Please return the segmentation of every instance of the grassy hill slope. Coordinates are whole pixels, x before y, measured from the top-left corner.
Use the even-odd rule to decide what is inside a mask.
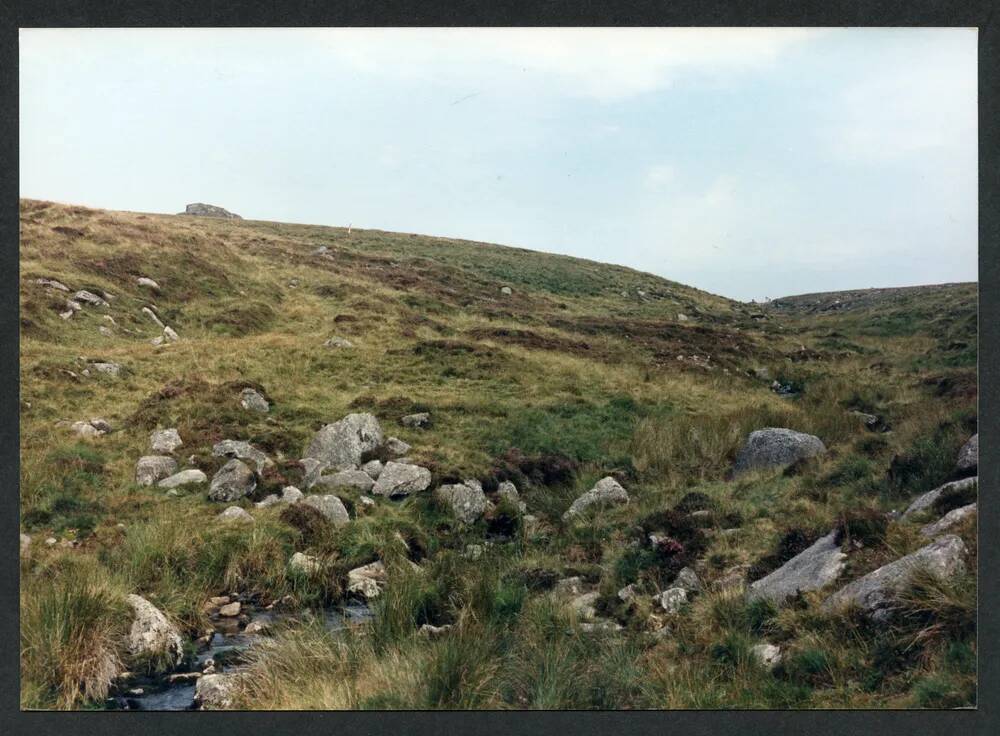
[[[958,448],[976,430],[975,285],[943,286],[935,295],[818,314],[792,298],[762,310],[627,268],[488,244],[378,231],[107,211],[21,200],[21,515],[32,542],[22,561],[22,704],[26,707],[102,707],[112,674],[127,665],[125,593],[144,594],[193,637],[210,625],[203,604],[210,596],[238,594],[258,607],[291,595],[300,610],[343,602],[346,571],[380,558],[391,573],[370,631],[337,639],[317,626],[285,626],[253,651],[239,705],[260,708],[865,707],[967,704],[974,695],[974,576],[915,597],[910,622],[885,630],[817,612],[815,593],[781,610],[747,604],[730,582],[759,576],[789,557],[790,540],[812,539],[836,525],[876,518],[951,477]],[[278,508],[256,509],[251,502],[304,479],[298,460],[318,428],[357,410],[375,413],[385,430],[414,446],[409,456],[439,483],[477,477],[498,506],[474,525],[462,526],[427,492],[365,510],[356,491],[338,491],[353,519],[342,529],[307,524]],[[222,524],[203,489],[187,488],[176,496],[134,483],[135,462],[148,452],[152,429],[177,427],[180,464],[213,474],[224,462],[210,451],[220,439],[247,440],[275,460],[243,503],[256,520],[249,528]],[[830,450],[825,457],[789,470],[728,478],[735,453],[751,430],[778,425],[818,435]],[[878,522],[848,564],[851,578],[920,546],[919,525]],[[619,634],[592,633],[547,592],[556,579],[574,576],[599,592],[598,614],[623,626]],[[682,563],[695,568],[705,588],[663,631],[649,598],[670,583]],[[569,524],[561,518],[573,499],[607,474],[620,479],[630,503]],[[765,639],[781,645],[787,665],[767,675],[749,656],[750,646]],[[106,418],[115,431],[93,439],[76,438],[69,424],[94,417]],[[683,550],[669,559],[649,548],[646,533],[667,528]],[[321,574],[290,574],[286,561],[299,550],[323,560]],[[256,387],[272,404],[268,414],[248,413],[237,402],[244,387]],[[504,479],[515,480],[532,519],[493,494]],[[108,299],[64,318],[67,297],[81,288]],[[143,306],[178,333],[179,341],[152,345],[160,330]],[[852,410],[877,414],[890,433],[870,433]],[[418,633],[421,624],[454,625],[453,634],[431,641]],[[427,410],[434,422],[424,430],[403,426],[401,416]],[[641,599],[626,606],[616,593],[634,583]],[[95,361],[121,364],[117,378],[92,369]],[[330,337],[346,338],[353,348],[324,347]],[[36,280],[55,279],[69,287],[68,294]],[[469,544],[486,547],[479,560],[466,553]],[[962,532],[974,548],[974,524]]]

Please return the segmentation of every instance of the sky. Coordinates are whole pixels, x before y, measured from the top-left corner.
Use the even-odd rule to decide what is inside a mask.
[[[193,201],[219,205],[252,219],[381,229],[493,242],[621,264],[746,302],[817,291],[977,280],[977,32],[967,29],[487,29],[21,29],[20,34],[20,196],[112,209],[174,213]]]

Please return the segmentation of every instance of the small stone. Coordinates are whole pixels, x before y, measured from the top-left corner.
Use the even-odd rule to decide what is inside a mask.
[[[239,616],[241,609],[241,603],[237,601],[221,606],[219,609],[219,615],[223,617],[235,617]]]
[[[147,277],[139,277],[137,280],[137,285],[142,286],[149,287],[154,289],[159,290],[160,288],[157,282]]]
[[[678,613],[687,601],[687,592],[682,588],[674,587],[665,591],[654,597],[654,601],[668,614],[674,614]]]
[[[703,588],[701,582],[694,570],[689,567],[684,567],[678,574],[673,583],[672,587],[679,587],[689,592],[694,592],[699,591]]]
[[[251,494],[256,487],[256,479],[252,470],[241,461],[235,458],[228,461],[216,474],[212,480],[208,496],[210,500],[230,502]]]
[[[627,603],[637,600],[638,596],[637,588],[635,584],[629,584],[618,591],[617,596],[620,601]]]
[[[319,477],[314,484],[331,488],[350,488],[364,493],[371,490],[375,482],[367,473],[361,470],[344,470],[333,474]]]
[[[376,561],[350,571],[349,570],[347,592],[357,595],[367,600],[374,599],[380,595],[385,584],[386,578],[386,571],[382,561]]]
[[[338,348],[345,349],[354,347],[350,341],[340,336],[335,336],[330,338],[323,343],[323,346],[329,348]]]
[[[336,526],[342,526],[346,524],[350,521],[350,517],[345,507],[340,499],[336,496],[331,494],[325,495],[309,495],[304,497],[300,503],[313,507]]]
[[[510,295],[513,293],[511,287],[507,286],[503,286],[500,290],[501,294],[506,295]]]
[[[377,480],[383,469],[383,463],[376,459],[368,462],[361,466],[361,470],[373,480]]]
[[[299,552],[295,552],[291,557],[288,564],[290,570],[307,575],[317,572],[320,568],[319,562],[315,557]]]
[[[240,406],[246,410],[261,413],[268,413],[270,406],[266,399],[258,392],[252,388],[244,388],[240,395]]]
[[[238,506],[230,506],[223,511],[216,517],[219,521],[227,523],[254,523],[253,517],[244,509]]]
[[[478,544],[468,544],[465,548],[464,555],[466,558],[474,561],[480,559],[483,553],[483,546]]]
[[[154,453],[162,455],[173,453],[177,448],[181,447],[183,443],[176,428],[169,428],[155,431],[150,435],[150,441],[151,449]]]
[[[147,486],[153,485],[156,481],[169,476],[177,471],[177,462],[173,457],[158,455],[141,457],[136,465],[135,480],[138,485]]]
[[[156,485],[161,488],[171,489],[190,484],[204,484],[208,479],[205,473],[198,469],[186,469],[161,480]]]
[[[120,364],[109,362],[94,362],[89,364],[89,368],[100,373],[115,377],[119,377],[123,368]]]
[[[109,303],[100,297],[86,290],[79,290],[72,296],[75,301],[102,307],[110,307]]]
[[[427,428],[430,424],[431,418],[429,413],[424,412],[423,412],[403,416],[400,421],[404,426],[412,428]]]
[[[372,489],[372,494],[391,497],[403,496],[422,491],[428,488],[431,482],[431,474],[429,470],[419,466],[389,460]]]
[[[487,499],[478,480],[470,479],[461,484],[449,484],[440,486],[435,493],[437,499],[448,506],[457,520],[464,524],[472,524],[486,511]]]
[[[155,322],[158,327],[162,330],[164,326],[162,322],[156,314],[148,307],[144,306],[141,310],[142,313],[146,315]]]
[[[424,624],[417,630],[420,635],[430,639],[435,639],[440,637],[450,631],[454,627],[450,624],[436,626],[429,624]]]
[[[106,326],[100,325],[98,328],[99,333],[103,336],[110,337],[114,334],[112,330]]]
[[[365,495],[361,495],[358,500],[358,502],[364,509],[368,510],[374,508],[376,504],[375,500]]]
[[[293,486],[287,486],[282,489],[281,502],[289,504],[293,504],[301,501],[304,496],[303,492]]]
[[[268,627],[265,622],[257,621],[252,621],[244,628],[244,635],[257,635],[265,633],[267,631]]]
[[[168,326],[163,327],[163,334],[164,338],[168,341],[175,342],[179,340],[179,336],[175,330]]]
[[[563,516],[564,521],[578,515],[591,506],[603,506],[629,503],[628,493],[612,477],[604,477],[592,489],[583,494],[575,500]]]
[[[781,651],[779,647],[768,643],[761,643],[753,646],[750,651],[753,658],[764,667],[768,669],[773,669],[781,660]]]
[[[405,456],[413,448],[409,444],[395,437],[390,437],[386,440],[385,445],[386,449],[393,455],[397,457]]]

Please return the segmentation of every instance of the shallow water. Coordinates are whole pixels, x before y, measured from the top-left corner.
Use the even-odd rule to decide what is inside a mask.
[[[193,709],[196,681],[171,683],[165,678],[140,678],[129,685],[128,689],[143,688],[143,695],[132,695],[127,692],[109,700],[108,709],[156,711],[180,711]],[[253,645],[258,636],[244,636],[233,621],[224,619],[215,622],[215,632],[206,650],[197,654],[192,671],[200,671],[208,659],[214,659],[216,673],[237,669],[240,654]],[[340,631],[351,625],[369,622],[372,618],[372,611],[364,604],[352,604],[341,607],[326,609],[322,614],[325,627],[331,631]],[[253,620],[268,624],[305,618],[300,614],[278,614],[263,611],[254,613]]]

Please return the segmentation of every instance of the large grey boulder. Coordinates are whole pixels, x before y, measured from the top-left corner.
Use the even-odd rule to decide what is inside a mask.
[[[181,447],[183,443],[176,428],[169,428],[155,431],[150,435],[150,441],[151,449],[154,453],[162,455],[173,453],[175,449]]]
[[[368,474],[361,470],[355,470],[344,470],[330,475],[322,476],[315,481],[314,485],[332,488],[348,488],[355,489],[363,493],[369,492],[372,488],[375,481]]]
[[[957,481],[947,483],[920,496],[909,505],[900,518],[906,520],[919,513],[931,508],[938,498],[944,494],[960,492],[970,489],[978,483],[978,477],[975,476]]]
[[[431,474],[429,470],[420,466],[392,461],[388,461],[372,489],[372,494],[390,497],[404,496],[427,489],[431,482]]]
[[[438,499],[449,506],[456,519],[465,524],[471,524],[481,517],[487,507],[487,500],[482,488],[481,484],[478,480],[470,479],[460,484],[448,484],[440,486],[435,494]]]
[[[159,481],[156,485],[161,488],[170,489],[189,484],[201,484],[207,482],[207,477],[204,472],[198,469],[186,469],[169,476]]]
[[[383,438],[382,430],[377,418],[368,413],[353,413],[336,422],[325,426],[316,433],[306,450],[304,457],[317,460],[333,470],[341,470],[352,469],[360,465],[364,453],[374,450],[382,444]]]
[[[217,457],[231,457],[252,462],[256,465],[257,472],[262,472],[264,468],[273,465],[273,462],[262,452],[252,447],[248,442],[233,440],[224,440],[213,446],[213,455]]]
[[[946,514],[937,521],[923,526],[920,530],[920,534],[927,537],[932,538],[939,536],[949,531],[967,519],[977,514],[977,504],[973,503],[962,507],[954,509]]]
[[[258,392],[252,388],[244,388],[240,395],[240,403],[241,407],[249,411],[254,411],[260,413],[268,413],[270,406],[266,399]]]
[[[620,484],[609,476],[602,479],[590,490],[578,497],[564,514],[562,519],[567,520],[578,515],[591,506],[603,506],[615,504],[626,504],[629,500],[628,494]]]
[[[913,553],[880,568],[850,583],[826,599],[821,608],[828,612],[842,610],[851,606],[856,606],[876,620],[887,620],[894,597],[907,585],[916,570],[923,569],[940,578],[946,579],[962,572],[965,566],[964,559],[967,549],[960,537],[953,535],[946,535]]]
[[[141,457],[137,463],[135,473],[135,478],[137,485],[150,486],[156,482],[171,475],[177,471],[177,463],[175,459],[169,456],[153,455]]]
[[[381,561],[376,561],[349,571],[348,578],[347,592],[368,600],[372,600],[380,595],[385,586],[387,574],[384,565]]]
[[[256,487],[256,477],[253,471],[239,459],[234,458],[230,460],[216,473],[211,482],[208,498],[214,501],[231,502],[251,494]]]
[[[956,468],[959,471],[965,473],[976,472],[978,464],[978,433],[971,437],[961,449],[958,458]]]
[[[753,470],[781,467],[789,465],[799,460],[816,456],[826,452],[826,447],[818,437],[785,428],[765,428],[751,433],[737,456],[733,473],[738,475]]]
[[[305,495],[299,503],[310,506],[318,511],[336,526],[342,526],[351,520],[345,506],[337,496],[330,494],[324,495]]]
[[[200,710],[223,710],[232,709],[234,702],[234,694],[239,682],[239,674],[228,674],[214,673],[202,675],[196,682],[194,697],[194,703]]]
[[[169,669],[179,665],[183,657],[183,642],[177,627],[173,625],[161,611],[143,597],[131,593],[127,598],[127,602],[133,608],[134,616],[127,639],[128,652],[135,659],[144,660],[152,663],[157,662]]]
[[[186,205],[185,211],[179,214],[198,216],[240,220],[242,218],[238,215],[218,206],[202,203],[192,203]]]
[[[765,577],[755,581],[748,587],[746,595],[748,600],[764,599],[779,604],[799,593],[821,589],[836,580],[842,572],[846,564],[846,557],[836,540],[838,531],[834,530],[818,540],[808,548]]]

